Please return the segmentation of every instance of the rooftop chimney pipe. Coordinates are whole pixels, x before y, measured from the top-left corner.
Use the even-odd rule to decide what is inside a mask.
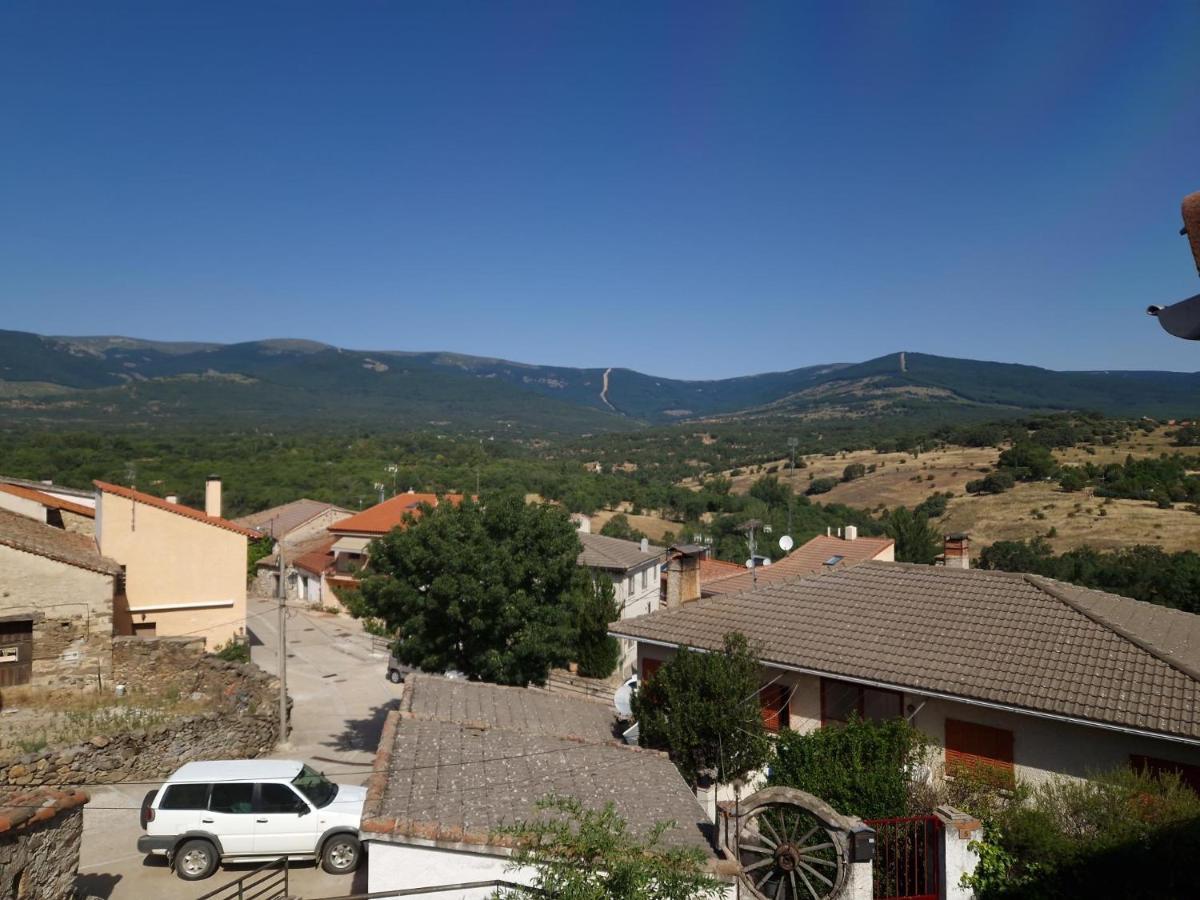
[[[206,478],[205,491],[205,512],[208,516],[221,517],[222,497],[222,485],[220,475],[211,475]]]

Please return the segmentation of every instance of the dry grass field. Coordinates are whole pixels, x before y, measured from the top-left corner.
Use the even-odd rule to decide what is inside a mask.
[[[661,541],[664,534],[671,532],[678,536],[684,527],[682,523],[669,520],[660,517],[647,515],[633,515],[629,513],[630,505],[623,502],[617,510],[600,510],[592,518],[592,532],[598,532],[614,516],[621,512],[625,513],[631,526],[644,534],[652,541]]]
[[[941,531],[967,531],[978,548],[999,540],[1026,539],[1054,534],[1047,538],[1057,553],[1087,544],[1102,550],[1142,543],[1159,545],[1167,550],[1200,549],[1200,515],[1186,511],[1183,503],[1166,510],[1144,501],[1098,499],[1089,492],[1065,493],[1054,483],[1019,484],[1012,490],[996,495],[966,495],[964,485],[997,462],[997,449],[950,447],[917,456],[859,451],[831,456],[804,456],[807,468],[797,468],[792,484],[797,493],[806,490],[811,476],[840,478],[845,467],[852,463],[877,466],[876,471],[854,481],[841,484],[813,499],[875,510],[898,505],[915,506],[934,492],[953,491],[947,514],[937,523]],[[1121,462],[1129,455],[1139,458],[1176,451],[1166,434],[1171,428],[1161,428],[1147,435],[1138,430],[1130,440],[1108,447],[1074,448],[1054,454],[1064,464]],[[789,482],[786,458],[733,476],[733,492],[743,493],[773,465],[779,468],[774,474]]]

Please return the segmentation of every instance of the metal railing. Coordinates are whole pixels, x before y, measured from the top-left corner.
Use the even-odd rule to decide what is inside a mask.
[[[431,886],[388,890],[331,897],[313,898],[313,900],[388,900],[392,898],[441,893],[477,889],[502,889],[519,891],[533,897],[545,897],[550,896],[544,891],[528,886],[502,880],[490,880]]]
[[[289,896],[287,857],[281,857],[265,863],[242,877],[200,897],[196,900],[283,900]]]

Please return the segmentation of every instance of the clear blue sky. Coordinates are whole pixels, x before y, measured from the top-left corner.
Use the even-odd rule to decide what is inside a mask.
[[[1141,310],[1200,292],[1184,239],[1177,236],[1180,197],[1200,187],[1200,5],[1189,3],[728,3],[405,2],[8,2],[0,8],[0,327],[64,334],[119,333],[163,339],[236,341],[287,335],[373,349],[443,349],[543,363],[626,366],[673,377],[713,377],[869,358],[900,349],[1070,368],[1200,368],[1200,345],[1170,339]]]

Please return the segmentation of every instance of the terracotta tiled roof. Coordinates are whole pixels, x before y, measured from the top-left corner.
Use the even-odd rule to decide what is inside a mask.
[[[612,633],[631,638],[717,650],[725,634],[737,630],[762,647],[763,661],[837,677],[856,679],[1171,736],[1200,739],[1200,617],[1037,577],[1010,573],[867,561],[851,567],[792,581],[761,586],[756,592],[716,597],[612,624]]]
[[[407,687],[402,709],[391,713],[383,730],[363,811],[362,830],[371,838],[400,842],[429,841],[499,847],[512,845],[495,831],[499,826],[538,817],[535,801],[550,793],[577,798],[588,809],[601,809],[610,801],[635,834],[646,834],[658,821],[669,820],[677,824],[662,835],[665,845],[699,849],[711,860],[715,856],[705,834],[709,824],[699,803],[667,755],[606,740],[595,713],[599,708],[611,722],[612,714],[593,701],[555,696],[536,689],[506,688],[472,682],[444,683],[443,679],[418,677]],[[561,735],[571,730],[586,732],[586,737]]]
[[[661,562],[664,548],[649,543],[647,552],[642,551],[640,542],[621,539],[593,533],[580,533],[578,537],[582,545],[582,550],[577,559],[577,564],[581,566],[624,572],[641,567],[647,563],[657,561]]]
[[[334,539],[326,538],[320,545],[295,557],[293,565],[298,568],[315,575],[322,575],[334,562],[334,555],[332,551]]]
[[[759,589],[766,585],[816,573],[834,567],[847,567],[868,560],[874,559],[895,545],[892,538],[864,537],[848,540],[833,536],[819,535],[797,548],[787,556],[769,566],[760,567],[757,572],[757,584]],[[753,589],[755,574],[743,569],[736,578],[726,578],[710,585],[702,583],[705,594],[720,594],[739,593]],[[827,564],[836,557],[842,557],[835,564]]]
[[[95,510],[87,506],[58,498],[45,492],[23,486],[10,483],[0,483],[0,492],[27,499],[47,507],[64,511],[91,518],[95,517]]]
[[[210,516],[200,510],[174,503],[170,503],[161,498],[129,488],[96,480],[92,483],[103,493],[109,493],[164,510],[188,518],[237,533],[251,539],[257,539],[263,537],[260,533],[223,518]]]
[[[238,524],[281,539],[287,536],[293,530],[330,510],[337,510],[346,518],[352,515],[350,511],[341,509],[333,504],[306,498],[297,500],[232,520]]]
[[[88,803],[89,797],[86,792],[76,789],[63,790],[49,787],[0,787],[0,834],[26,828],[53,818],[58,814]]]
[[[396,527],[402,525],[406,516],[410,514],[420,514],[418,509],[423,503],[436,507],[440,501],[439,495],[430,493],[410,493],[401,494],[336,523],[328,529],[336,534],[386,534]],[[456,505],[462,504],[463,494],[447,494],[440,497]]]
[[[0,544],[70,565],[109,575],[119,575],[121,571],[119,564],[100,554],[91,536],[66,531],[7,510],[0,509]]]

